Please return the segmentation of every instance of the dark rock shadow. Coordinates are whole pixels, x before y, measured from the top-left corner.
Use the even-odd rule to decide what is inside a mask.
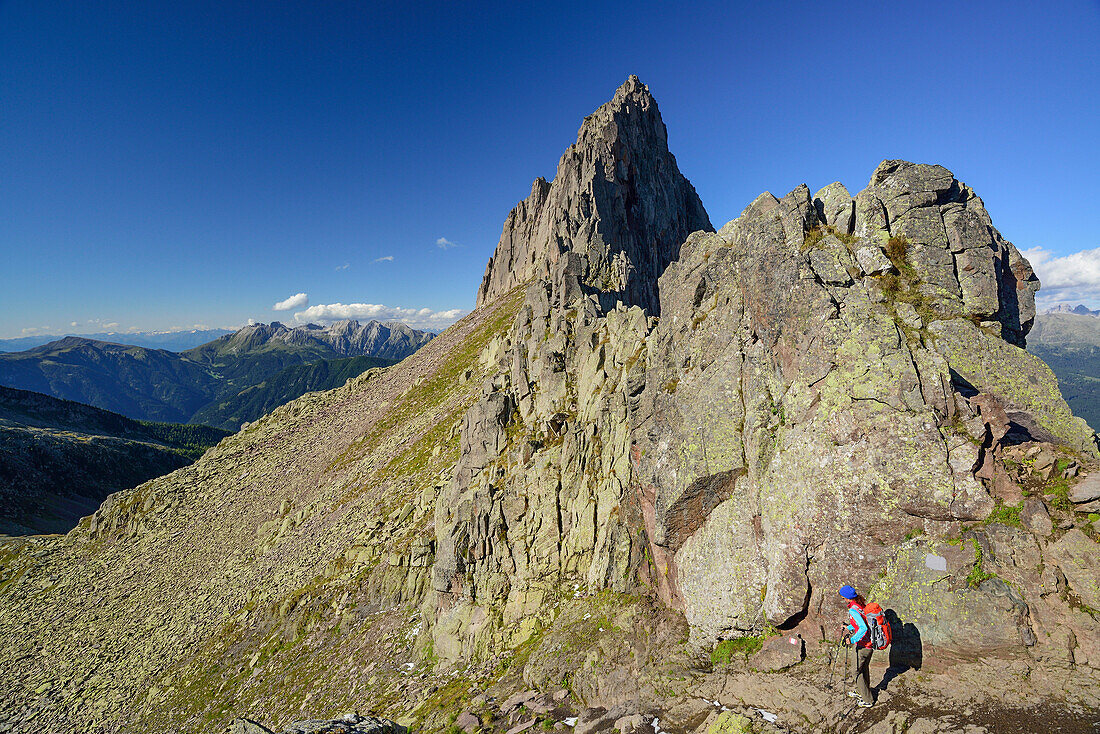
[[[965,378],[953,369],[949,369],[951,384],[955,391],[967,398],[973,397],[981,393],[976,387]]]
[[[881,681],[876,687],[880,691],[886,690],[890,682],[900,675],[910,670],[919,670],[923,663],[923,647],[919,629],[911,622],[904,622],[893,609],[888,609],[884,612],[887,622],[891,628],[892,641],[889,650],[889,665]]]

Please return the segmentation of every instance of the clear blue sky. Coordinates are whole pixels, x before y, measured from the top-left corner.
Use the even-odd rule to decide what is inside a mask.
[[[362,303],[437,311],[468,309],[509,208],[528,194],[534,177],[549,177],[580,124],[631,72],[639,75],[658,99],[680,167],[696,186],[716,227],[733,218],[762,190],[783,194],[804,181],[813,189],[838,179],[856,192],[884,157],[941,163],[977,190],[1005,236],[1040,259],[1073,298],[1095,299],[1100,292],[1100,236],[1096,221],[1100,173],[1100,6],[1096,3],[861,3],[844,12],[835,3],[697,3],[685,11],[673,3],[493,3],[474,11],[467,3],[265,2],[65,2],[0,0],[0,338],[50,327],[50,332],[170,328],[195,324],[233,327],[249,319],[293,321],[293,311],[273,312],[272,304],[303,292],[314,305]]]

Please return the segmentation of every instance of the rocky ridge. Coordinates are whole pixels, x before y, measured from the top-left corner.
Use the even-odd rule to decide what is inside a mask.
[[[501,241],[493,263],[507,263],[506,252],[545,252],[505,295],[505,276],[488,276],[478,310],[404,362],[280,408],[186,469],[114,497],[65,539],[32,541],[4,557],[0,589],[10,613],[0,621],[9,678],[0,700],[9,731],[45,725],[113,732],[139,724],[214,731],[238,716],[279,722],[365,704],[401,723],[432,731],[457,726],[514,732],[573,725],[576,731],[877,731],[1004,731],[998,713],[1031,706],[1070,725],[1098,711],[1097,529],[1088,519],[1099,469],[1094,434],[1065,406],[1049,368],[1021,348],[1034,317],[1035,279],[1024,257],[996,232],[978,196],[942,167],[886,160],[854,198],[836,183],[813,195],[804,185],[782,198],[763,193],[731,224],[684,238],[675,261],[650,260],[657,285],[635,289],[594,279],[591,252],[542,250],[538,233]],[[874,660],[880,706],[856,713],[842,692],[835,636],[840,583],[855,583],[896,617],[895,648]],[[660,211],[654,194],[641,202],[663,220],[683,221],[688,213]],[[603,149],[594,141],[572,158],[581,169]],[[101,569],[88,587],[80,573],[93,564]],[[614,156],[635,159],[642,154],[625,145]]]
[[[611,295],[611,301],[646,306],[652,314],[658,310],[657,277],[678,255],[680,245],[693,230],[712,230],[709,218],[691,183],[682,176],[667,144],[667,133],[654,97],[634,75],[616,91],[613,99],[585,118],[576,141],[561,157],[554,180],[535,179],[530,196],[515,207],[506,219],[500,241],[488,264],[477,298],[478,306],[533,278],[549,279],[561,256],[570,252],[580,282]]]
[[[400,360],[414,352],[433,338],[433,333],[413,329],[402,323],[384,323],[372,320],[364,323],[353,320],[341,320],[328,325],[310,324],[291,328],[279,322],[252,324],[183,353],[195,361],[208,362],[227,354],[251,352],[280,345],[321,348],[331,357],[345,357],[365,355],[396,360]]]
[[[1081,304],[1074,306],[1064,303],[1046,309],[1045,313],[1064,313],[1088,316],[1100,316],[1100,310],[1092,310]]]

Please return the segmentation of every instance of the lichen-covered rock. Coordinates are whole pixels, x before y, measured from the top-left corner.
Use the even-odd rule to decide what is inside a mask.
[[[765,672],[775,672],[789,668],[801,662],[805,658],[804,642],[800,636],[794,635],[783,635],[769,638],[763,642],[761,649],[751,657],[751,666],[755,669]]]
[[[278,734],[407,734],[407,728],[387,719],[382,719],[370,716],[362,716],[355,714],[347,714],[337,719],[321,720],[306,720],[294,722]]]
[[[813,197],[813,202],[822,222],[829,225],[844,234],[849,234],[852,230],[854,211],[854,202],[848,190],[840,182],[834,182],[818,191]]]
[[[928,326],[934,346],[950,364],[962,389],[979,391],[996,397],[1010,412],[1009,417],[1023,428],[1033,439],[1066,445],[1089,456],[1097,456],[1096,435],[1083,419],[1074,416],[1060,393],[1057,381],[1049,367],[1037,357],[1006,341],[959,319],[936,320]]]
[[[910,243],[909,260],[922,281],[921,290],[930,300],[930,307],[943,316],[968,316],[982,321],[1010,343],[1022,346],[1035,317],[1034,295],[1039,283],[1026,259],[994,229],[981,199],[943,167],[891,160],[882,162],[873,174],[868,188],[857,195],[854,232],[861,237],[883,241],[891,237],[905,237]]]
[[[1089,502],[1095,500],[1100,499],[1100,472],[1099,472],[1084,479],[1073,486],[1069,494],[1070,501],[1079,504]]]
[[[1100,545],[1079,529],[1072,529],[1047,549],[1052,562],[1056,563],[1065,576],[1071,591],[1078,596],[1083,603],[1094,610],[1100,610]]]
[[[1041,499],[1036,497],[1029,497],[1023,501],[1020,513],[1020,518],[1024,525],[1036,535],[1044,537],[1051,535],[1054,527],[1048,511]]]
[[[866,589],[897,556],[903,534],[916,528],[944,533],[962,521],[983,520],[993,511],[998,445],[1013,426],[1027,426],[1074,450],[1094,454],[1093,434],[1070,413],[1045,367],[1017,346],[1030,323],[1035,282],[1027,268],[1007,268],[1015,250],[994,232],[978,199],[943,168],[889,160],[877,169],[868,188],[856,197],[854,235],[839,228],[811,237],[838,210],[836,187],[811,198],[804,186],[779,199],[765,193],[719,232],[691,237],[661,280],[661,321],[650,337],[650,368],[641,406],[635,414],[635,478],[641,498],[653,497],[647,528],[661,596],[684,612],[699,643],[772,625],[791,626],[834,615],[839,603],[830,591],[847,582]],[[1026,600],[990,579],[979,589],[945,591],[945,604],[973,608],[974,625],[983,626],[967,645],[997,649],[1022,645],[1029,636]],[[993,307],[966,299],[957,281],[952,247],[974,259],[976,272],[992,273]],[[946,232],[940,215],[974,226]],[[950,646],[957,630],[946,630],[938,643]]]
[[[621,592],[630,587],[639,546],[632,538],[623,505],[630,474],[628,412],[644,382],[645,338],[651,323],[641,307],[603,309],[596,294],[581,295],[576,274],[562,273],[562,281],[532,284],[499,358],[499,379],[486,384],[484,395],[463,420],[462,448],[452,479],[437,499],[435,518],[437,552],[433,568],[435,653],[448,661],[480,657],[528,635],[559,589],[571,585],[589,592],[608,587]],[[495,441],[483,442],[480,415],[493,416]],[[485,625],[479,621],[500,613],[500,625]],[[516,406],[510,412],[495,406]]]

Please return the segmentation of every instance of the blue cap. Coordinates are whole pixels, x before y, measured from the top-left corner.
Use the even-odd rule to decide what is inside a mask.
[[[843,585],[839,590],[839,594],[843,597],[850,600],[854,600],[858,595],[856,591],[852,586],[848,585]]]

